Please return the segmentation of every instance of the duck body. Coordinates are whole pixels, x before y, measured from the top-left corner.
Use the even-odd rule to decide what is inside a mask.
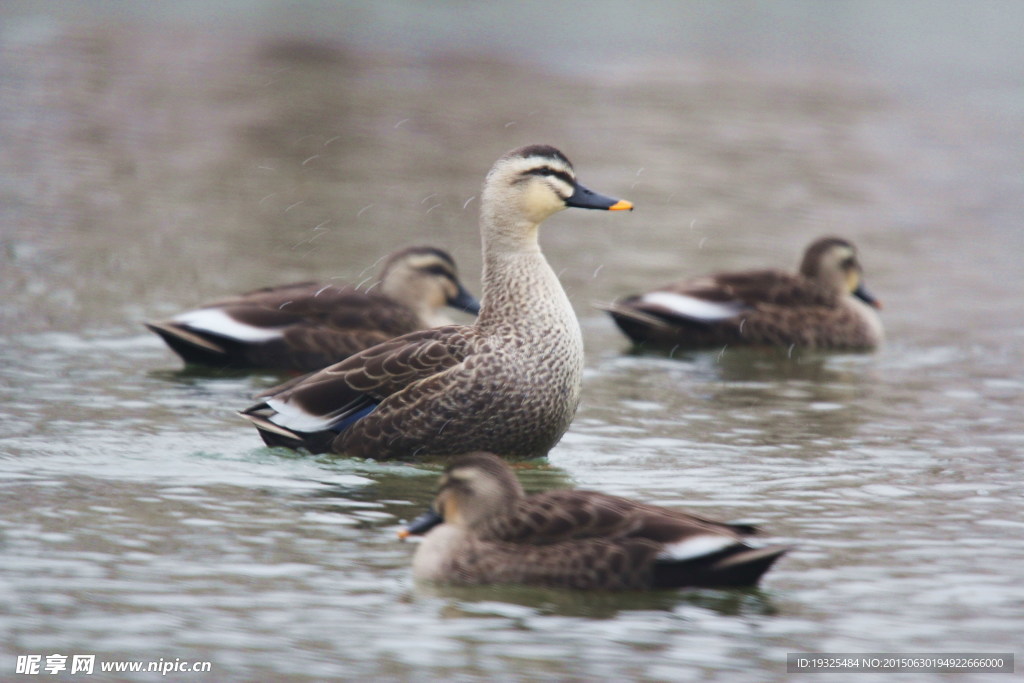
[[[744,540],[755,530],[747,525],[733,525],[600,492],[567,490],[553,491],[526,496],[508,465],[490,453],[475,453],[455,459],[444,473],[432,511],[411,523],[400,535],[425,534],[412,561],[416,579],[453,584],[517,584],[591,590],[636,590],[687,587],[732,587],[753,585],[787,549],[781,546],[754,548]]]
[[[452,323],[439,310],[447,305],[472,313],[479,312],[479,303],[460,283],[453,258],[443,250],[425,246],[405,248],[390,255],[382,269],[379,287],[363,291],[354,286],[319,282],[304,282],[263,288],[208,303],[164,321],[145,323],[148,328],[160,336],[186,363],[229,368],[287,370],[306,372],[319,369],[394,337],[429,327]]]
[[[831,350],[869,350],[878,346],[883,338],[882,325],[876,310],[880,305],[865,289],[861,281],[862,270],[853,245],[845,239],[830,237],[817,240],[806,249],[799,273],[768,269],[714,274],[669,285],[641,295],[631,296],[601,307],[609,313],[623,332],[636,344],[693,349],[726,346],[768,346]]]
[[[538,247],[537,233],[540,222],[565,206],[604,209],[627,209],[630,204],[590,192],[576,183],[571,164],[556,148],[535,145],[514,150],[501,158],[487,176],[481,202],[481,230],[483,241],[483,302],[476,323],[468,326],[447,326],[405,335],[371,348],[300,381],[266,392],[264,400],[241,414],[254,423],[267,444],[380,459],[445,456],[485,449],[512,457],[544,456],[568,428],[579,402],[583,368],[583,343],[578,321],[563,288]]]

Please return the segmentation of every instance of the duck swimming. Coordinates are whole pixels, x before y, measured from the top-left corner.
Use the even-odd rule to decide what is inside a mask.
[[[413,572],[416,579],[452,584],[519,584],[576,589],[627,590],[691,587],[734,587],[755,585],[772,564],[789,549],[781,546],[754,548],[743,539],[756,530],[748,525],[725,523],[594,491],[556,490],[527,496],[508,464],[490,453],[476,453],[458,457],[445,469],[432,509],[399,532],[400,537],[426,534],[413,557]]]
[[[444,305],[477,314],[480,304],[459,281],[455,262],[447,252],[430,246],[416,246],[391,253],[381,269],[379,286],[365,291],[353,286],[319,282],[306,282],[263,288],[209,303],[161,322],[147,322],[146,326],[161,337],[186,363],[229,368],[311,371],[320,369],[376,344],[406,333],[453,322],[440,312]]]
[[[542,457],[560,439],[574,417],[580,398],[583,367],[582,334],[570,301],[540,249],[537,229],[546,218],[568,207],[621,211],[633,208],[631,203],[594,193],[577,182],[573,166],[562,152],[548,145],[528,145],[502,155],[486,176],[481,198],[480,226],[483,250],[482,306],[474,325],[448,326],[419,331],[379,344],[308,377],[265,392],[261,402],[240,413],[257,427],[266,444],[380,459],[454,455],[484,449],[507,457]]]
[[[623,332],[636,344],[680,348],[699,348],[729,346],[771,346],[822,349],[869,350],[878,346],[883,338],[882,324],[877,314],[880,303],[864,289],[861,266],[854,244],[842,238],[826,237],[815,241],[806,248],[798,274],[776,270],[755,270],[714,274],[669,285],[647,293],[625,298],[611,304],[597,306],[609,313]]]

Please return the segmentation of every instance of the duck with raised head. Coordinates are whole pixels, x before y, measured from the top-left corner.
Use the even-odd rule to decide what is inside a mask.
[[[869,350],[878,346],[884,337],[878,311],[880,304],[864,287],[861,266],[856,249],[850,241],[837,237],[824,237],[813,242],[805,250],[798,274],[769,269],[719,273],[677,283],[598,307],[608,312],[620,328],[635,344],[682,348],[700,348],[728,346],[768,346],[831,350]]]
[[[509,465],[490,453],[473,453],[454,459],[444,472],[432,509],[400,531],[398,536],[425,535],[414,556],[413,569],[416,579],[451,584],[518,584],[577,589],[628,590],[691,587],[752,587],[788,548],[780,546],[753,547],[744,538],[757,530],[749,525],[725,523],[600,492],[579,490],[555,490],[527,496]]]
[[[474,314],[479,312],[479,302],[460,282],[455,262],[446,251],[430,246],[415,246],[392,252],[381,268],[379,286],[360,289],[356,286],[317,282],[304,282],[259,289],[206,304],[163,321],[144,324],[161,337],[186,363],[229,368],[287,370],[306,372],[317,370],[391,338],[423,329],[452,323],[441,311],[445,305]]]
[[[375,346],[302,380],[265,392],[263,401],[240,413],[255,425],[267,444],[380,459],[454,455],[484,449],[509,457],[543,457],[567,429],[577,410],[582,383],[583,347],[581,331],[569,299],[538,246],[538,228],[545,219],[567,207],[609,210],[632,209],[631,203],[597,194],[578,184],[573,167],[564,154],[548,145],[529,145],[502,155],[486,176],[481,197],[480,226],[483,250],[482,306],[474,325],[441,327],[412,333]]]

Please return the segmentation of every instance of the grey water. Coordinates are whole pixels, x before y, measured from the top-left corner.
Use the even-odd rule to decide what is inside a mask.
[[[93,654],[97,661],[210,661],[211,674],[176,675],[194,680],[485,679],[780,680],[790,652],[1017,652],[1024,632],[1024,305],[1024,66],[1019,49],[1024,10],[1018,3],[786,3],[522,3],[473,8],[462,3],[301,3],[286,13],[276,3],[68,4],[6,3],[0,12],[0,676],[14,679],[17,656]],[[483,175],[500,153],[531,141],[555,144],[570,156],[588,187],[635,202],[628,216],[567,211],[542,226],[541,243],[576,306],[588,347],[584,399],[575,423],[546,461],[522,473],[528,488],[589,487],[727,519],[757,520],[770,540],[795,546],[755,591],[685,591],[639,596],[500,588],[457,590],[415,584],[408,571],[414,547],[394,533],[430,501],[439,468],[269,450],[234,412],[279,376],[188,370],[140,324],[224,294],[306,278],[372,279],[379,258],[402,244],[433,243],[452,251],[470,288],[479,291],[478,192]],[[859,246],[869,287],[883,302],[887,342],[870,355],[717,350],[683,354],[636,353],[594,304],[712,270],[795,266],[804,245],[825,233],[846,236]]]

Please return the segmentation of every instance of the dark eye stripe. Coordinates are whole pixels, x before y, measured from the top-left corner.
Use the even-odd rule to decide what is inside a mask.
[[[538,167],[524,172],[523,175],[534,175],[556,177],[571,186],[575,186],[575,181],[571,175],[564,171],[555,169],[550,167]]]
[[[451,278],[455,277],[450,270],[441,265],[434,264],[423,268],[423,271],[432,275],[441,276]]]

